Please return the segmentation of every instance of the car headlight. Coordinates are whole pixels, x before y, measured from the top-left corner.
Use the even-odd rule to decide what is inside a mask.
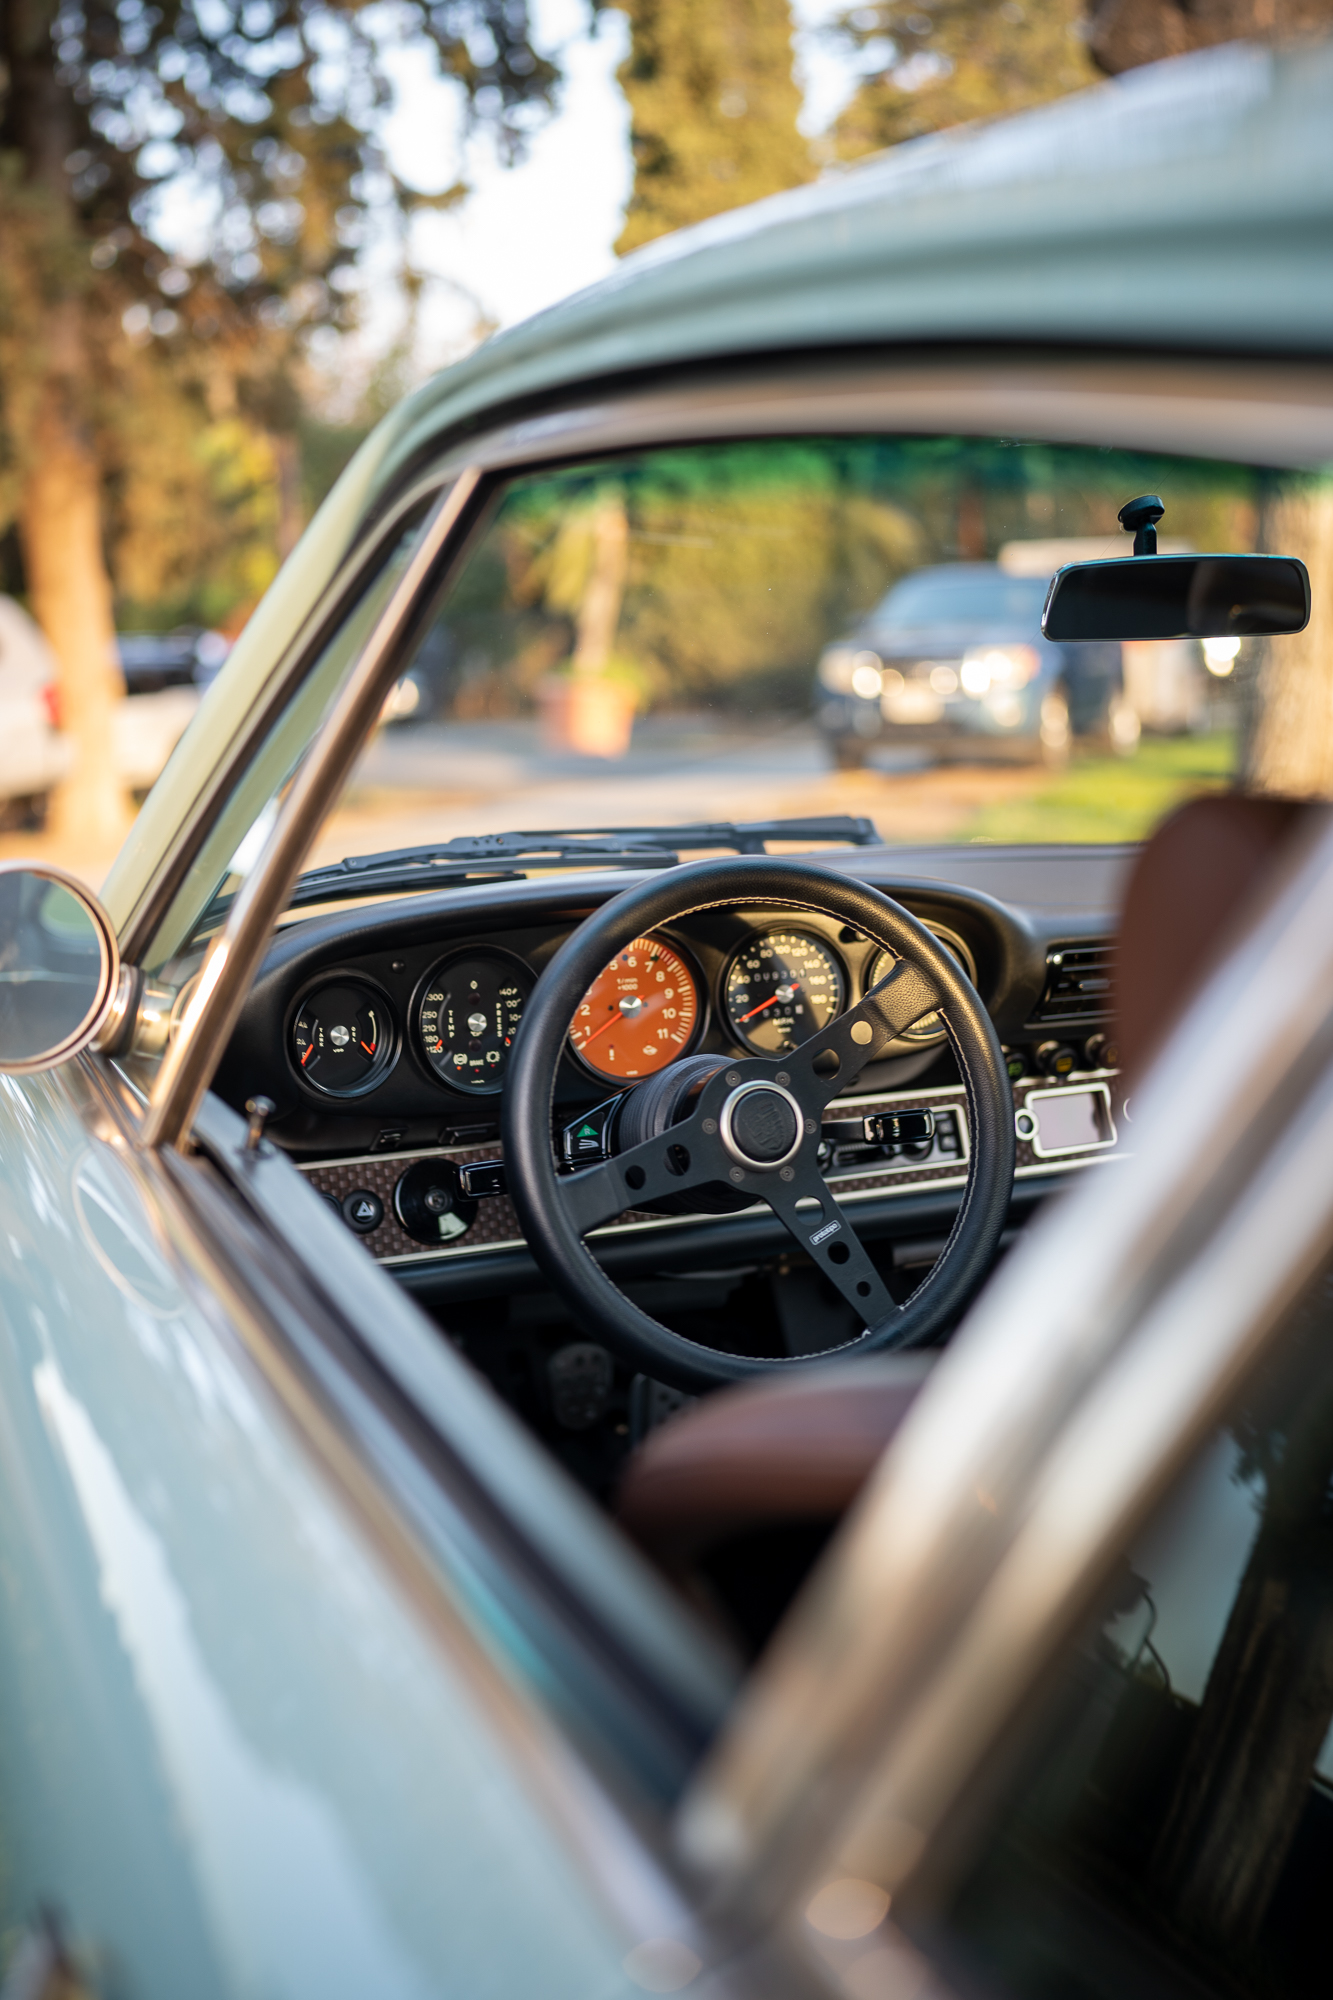
[[[829,691],[845,695],[851,694],[866,700],[878,700],[882,689],[882,664],[879,655],[870,650],[835,646],[827,649],[821,656],[818,669],[818,679]]]
[[[1234,637],[1214,637],[1203,640],[1203,651],[1205,664],[1210,673],[1218,677],[1230,676],[1241,647],[1241,639]]]
[[[843,647],[831,647],[822,654],[818,668],[818,679],[827,688],[836,693],[846,694],[851,692],[854,666],[858,656],[854,649]]]
[[[854,694],[866,700],[877,700],[882,692],[883,678],[881,663],[878,655],[868,650],[863,650],[854,655],[851,676],[851,689]]]
[[[972,697],[981,698],[995,688],[1012,690],[1026,685],[1038,672],[1040,663],[1036,647],[1017,644],[1012,646],[974,649],[965,654],[961,665],[960,676],[963,689]]]

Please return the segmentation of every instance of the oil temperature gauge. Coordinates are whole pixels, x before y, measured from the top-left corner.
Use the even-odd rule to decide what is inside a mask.
[[[471,951],[443,960],[430,971],[418,994],[414,1014],[418,1045],[428,1068],[452,1086],[473,1093],[491,1093],[502,1086],[533,978],[521,961],[497,949]]]

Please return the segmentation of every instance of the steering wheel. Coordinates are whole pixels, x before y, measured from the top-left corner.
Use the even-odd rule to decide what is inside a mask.
[[[510,1193],[538,1265],[579,1322],[642,1372],[690,1391],[867,1352],[925,1345],[960,1310],[989,1269],[1005,1220],[1012,1186],[1015,1136],[1010,1085],[995,1030],[972,984],[934,937],[901,906],[863,883],[806,862],[738,857],[681,866],[615,897],[585,921],[551,960],[527,1004],[504,1100],[504,1145]],[[553,1088],[572,1019],[594,977],[633,939],[696,912],[744,903],[831,914],[887,948],[897,961],[875,988],[793,1052],[775,1057],[702,1055],[683,1058],[627,1092],[617,1117],[615,1156],[568,1175],[557,1172],[552,1142]],[[636,1306],[600,1268],[584,1238],[627,1210],[664,1201],[703,1213],[765,1201],[799,1247],[854,1307],[866,1327],[860,1336],[814,1356],[753,1358],[714,1351],[662,1325]],[[818,1169],[822,1109],[914,1021],[939,1010],[963,1080],[972,1142],[966,1187],[942,1255],[905,1305],[896,1304]]]

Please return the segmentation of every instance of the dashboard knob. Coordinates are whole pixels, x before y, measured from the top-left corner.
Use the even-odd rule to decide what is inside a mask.
[[[1103,1034],[1096,1034],[1088,1038],[1084,1046],[1085,1066],[1090,1069],[1118,1069],[1120,1065],[1120,1050],[1114,1037]]]
[[[475,1220],[478,1202],[463,1195],[457,1170],[449,1160],[434,1158],[416,1161],[401,1175],[394,1189],[393,1204],[395,1214],[404,1231],[415,1240],[424,1244],[441,1245],[463,1235]]]
[[[1059,1078],[1068,1077],[1079,1065],[1078,1053],[1070,1044],[1053,1041],[1040,1044],[1036,1052],[1037,1065],[1044,1074]]]

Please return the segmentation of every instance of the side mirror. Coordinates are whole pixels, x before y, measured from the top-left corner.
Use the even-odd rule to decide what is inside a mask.
[[[91,1045],[111,1015],[120,980],[120,961],[115,931],[95,897],[65,871],[41,864],[0,863],[0,1073],[26,1073],[54,1067]]]
[[[1042,615],[1042,632],[1051,641],[1148,640],[1294,634],[1309,622],[1311,603],[1309,578],[1304,564],[1295,557],[1233,554],[1162,556],[1147,553],[1098,563],[1073,564],[1059,570],[1053,578]]]

